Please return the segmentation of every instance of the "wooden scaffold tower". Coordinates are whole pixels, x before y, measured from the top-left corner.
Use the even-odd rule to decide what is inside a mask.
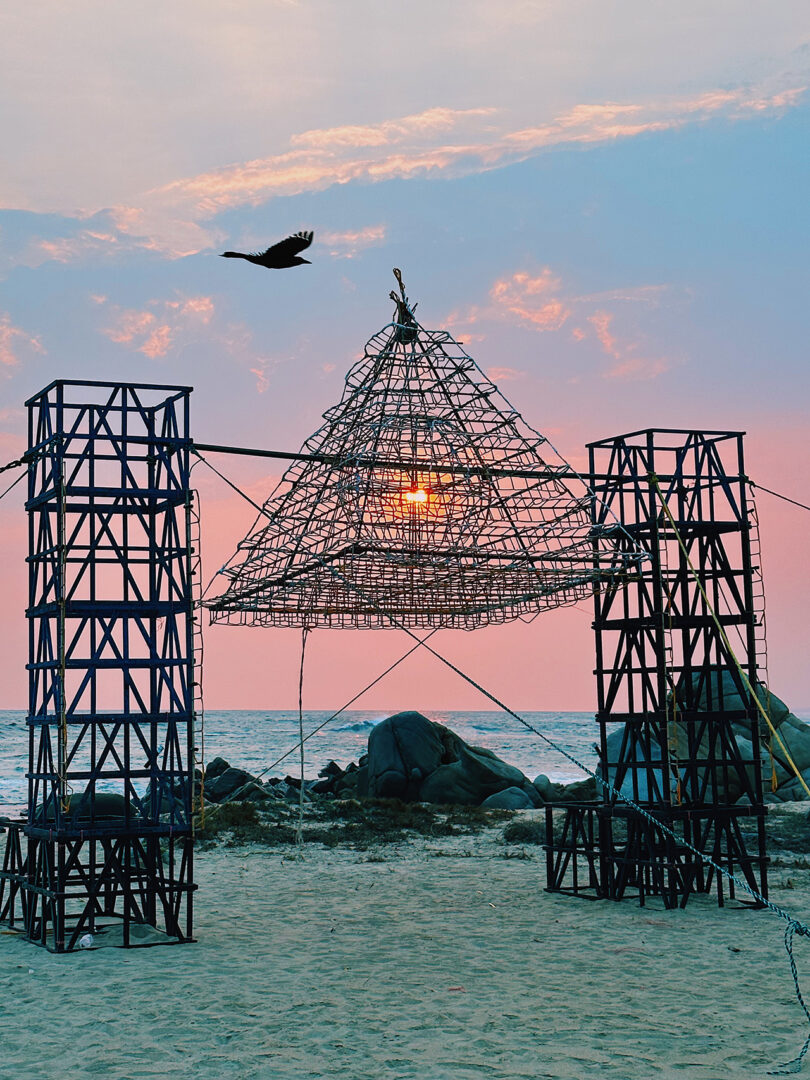
[[[194,647],[192,497],[189,486],[188,387],[57,380],[28,401],[29,608],[28,813],[24,820],[6,820],[6,854],[0,878],[0,919],[21,930],[28,939],[55,952],[69,952],[83,943],[133,945],[185,941],[192,937],[192,779],[194,767]]]
[[[615,541],[621,547],[631,539],[649,554],[636,578],[619,591],[594,588],[600,774],[611,785],[598,802],[548,808],[547,884],[551,890],[616,899],[629,895],[661,897],[666,906],[684,905],[693,893],[714,891],[722,905],[727,882],[702,856],[741,876],[751,889],[767,898],[767,869],[761,760],[762,744],[770,737],[758,695],[762,611],[756,607],[758,568],[751,557],[756,521],[745,475],[742,433],[649,429],[589,444],[594,526],[616,519],[622,524]],[[734,728],[746,730],[746,738],[736,738]]]

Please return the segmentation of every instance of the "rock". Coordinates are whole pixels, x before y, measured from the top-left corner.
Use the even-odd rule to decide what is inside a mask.
[[[93,809],[93,817],[95,821],[108,821],[121,820],[125,817],[127,802],[122,795],[116,793],[96,791]],[[74,795],[71,800],[68,816],[78,821],[90,820],[90,794],[86,791],[77,797]],[[133,818],[138,818],[138,811],[136,806],[130,802],[130,812]]]
[[[403,712],[388,718],[375,727],[369,737],[368,765],[358,767],[357,796],[397,798],[407,801],[419,800],[435,804],[480,805],[491,795],[513,787],[521,790],[521,806],[540,806],[542,800],[536,789],[520,770],[504,762],[488,749],[469,745],[451,730],[415,712]],[[339,782],[341,793],[349,778],[345,777]]]
[[[484,748],[471,746],[459,739],[459,759],[470,776],[483,788],[490,788],[492,793],[497,790],[502,790],[508,786],[520,786],[527,779],[521,771],[498,758],[492,751]]]
[[[758,753],[766,803],[772,803],[788,800],[804,800],[808,797],[787,759],[786,753],[761,717],[759,724],[760,745],[755,748],[751,741],[752,725],[750,718],[745,715],[745,702],[731,672],[715,670],[707,676],[702,672],[694,673],[690,695],[679,694],[679,700],[686,696],[698,711],[723,711],[731,713],[729,721],[744,767],[753,783]],[[793,715],[785,703],[758,683],[755,689],[758,699],[768,711],[773,724],[794,763],[810,787],[810,726]],[[625,729],[618,726],[608,737],[607,774],[612,783]],[[719,801],[734,804],[743,796],[743,787],[734,771],[729,771],[726,785],[715,793]],[[686,721],[678,720],[675,725],[677,741],[672,743],[677,755],[677,747],[681,748],[680,758],[689,741]],[[641,769],[638,774],[638,798],[643,802],[648,801],[646,775]],[[705,734],[696,752],[697,759],[708,756],[709,740]],[[622,794],[633,799],[632,779],[628,775],[622,786]],[[661,758],[660,748],[654,744],[651,748],[651,762],[659,762]],[[778,790],[771,791],[771,777],[775,770]],[[638,744],[635,756],[640,761],[645,760],[642,748]],[[687,701],[681,700],[681,708],[685,707]],[[722,772],[718,780],[723,783]],[[772,766],[770,745],[773,753]]]
[[[245,801],[255,803],[261,803],[275,798],[266,788],[255,780],[251,780],[240,789],[237,789],[235,801]]]
[[[216,757],[209,764],[206,769],[206,779],[214,779],[231,767],[229,763],[224,759],[220,757]]]
[[[614,784],[616,777],[616,765],[621,753],[625,733],[623,725],[617,725],[608,735],[606,740],[607,754],[607,760],[605,772],[603,772],[601,763],[597,770],[610,784]],[[644,803],[649,801],[646,770],[637,770],[638,792],[634,793],[632,776],[628,773],[625,777],[620,788],[620,793],[627,798]],[[637,740],[634,751],[634,756],[637,761],[647,761],[641,742]],[[651,746],[650,762],[660,762],[661,758],[660,747],[654,742]]]
[[[435,724],[417,712],[402,712],[388,718],[375,726],[369,735],[367,775],[369,796],[413,801],[417,797],[423,777],[428,776],[442,764],[444,747]]]
[[[807,800],[808,796],[799,779],[793,774],[792,778],[784,783],[780,783],[776,792],[773,793],[778,801],[783,802],[787,802]],[[800,773],[805,783],[810,787],[810,769],[806,769]],[[770,792],[770,784],[765,784],[765,790]]]
[[[598,787],[601,791],[601,785],[597,785],[596,780],[592,777],[587,777],[586,779],[565,785],[561,796],[564,801],[577,802],[587,802],[595,800],[598,796]]]
[[[552,801],[556,794],[556,790],[555,786],[550,780],[548,776],[544,774],[540,774],[532,781],[533,785],[544,802]]]
[[[327,794],[332,794],[335,788],[336,777],[330,777],[325,779],[318,781],[311,786],[311,792],[318,795]]]
[[[332,790],[339,798],[353,798],[357,796],[357,791],[359,779],[357,772],[351,773],[348,772],[336,780],[333,786]]]
[[[207,800],[214,802],[220,802],[227,799],[240,788],[250,782],[256,783],[256,778],[244,770],[228,766],[227,768],[217,774],[213,779],[209,779],[209,775],[206,776],[205,795]]]
[[[713,669],[708,678],[701,672],[694,673],[692,681],[693,693],[697,693],[695,705],[698,711],[744,712],[746,707],[735,681],[735,677],[728,669]],[[789,713],[787,705],[773,693],[769,693],[762,684],[758,683],[755,688],[758,699],[767,710],[774,726],[778,727]],[[750,723],[742,719],[740,725],[742,734],[750,735]],[[764,719],[760,717],[760,730],[763,735],[767,735],[769,731]]]
[[[356,788],[358,797],[363,798],[368,797],[369,791],[368,768],[367,764],[360,764],[355,775],[356,777]],[[360,762],[364,761],[361,757]]]
[[[424,781],[419,791],[419,799],[423,802],[448,805],[480,805],[487,793],[482,794],[477,784],[468,776],[460,760],[450,764],[438,766]]]
[[[333,760],[330,760],[318,773],[318,777],[323,778],[327,778],[342,775],[344,770]]]
[[[778,733],[797,768],[802,773],[810,767],[810,726],[796,717],[789,711],[780,723],[776,725]],[[773,751],[774,757],[795,780],[795,775],[787,762],[784,752],[775,738],[773,744]]]
[[[514,810],[521,809],[529,809],[534,807],[532,800],[525,790],[520,787],[512,786],[488,796],[481,805],[485,807]]]
[[[534,808],[538,808],[542,806],[544,801],[531,781],[524,777],[522,783],[518,785],[527,796]]]

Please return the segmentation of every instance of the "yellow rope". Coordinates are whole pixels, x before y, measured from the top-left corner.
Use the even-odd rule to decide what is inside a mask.
[[[786,759],[809,798],[810,788],[799,771],[782,739],[763,706],[748,677],[743,669],[719,620],[710,602],[704,587],[690,558],[687,550],[664,496],[657,478],[654,474],[649,474],[649,479],[657,491],[660,500],[688,566],[696,582],[708,610],[717,628],[724,646],[735,665],[745,686],[775,739],[784,753]]]

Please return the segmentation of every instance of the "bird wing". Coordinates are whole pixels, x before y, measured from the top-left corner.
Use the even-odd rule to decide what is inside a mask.
[[[301,231],[273,245],[259,255],[263,258],[269,256],[281,258],[293,257],[308,247],[312,243],[314,232]]]

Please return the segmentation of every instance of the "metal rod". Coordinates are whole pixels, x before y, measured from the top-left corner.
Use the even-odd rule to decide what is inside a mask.
[[[203,443],[193,441],[192,450],[295,461],[306,461],[348,467],[430,471],[444,473],[466,475],[501,476],[531,479],[554,479],[575,475],[569,467],[542,470],[490,468],[478,465],[456,466],[442,463],[439,467],[427,460],[398,461],[365,457],[348,459],[337,455],[297,453],[256,449]]]
[[[266,458],[289,461],[306,461],[347,467],[408,470],[464,475],[480,475],[490,477],[508,477],[539,480],[577,478],[581,475],[568,466],[562,466],[557,469],[512,469],[477,465],[463,466],[444,464],[438,465],[426,460],[399,461],[367,457],[345,458],[337,455],[290,452],[204,443],[194,440],[189,447],[194,451]],[[616,485],[637,483],[634,475],[624,476],[614,473],[586,474],[583,478],[589,483],[609,481]],[[748,478],[729,476],[729,480],[744,479]],[[668,479],[665,475],[660,479]]]

